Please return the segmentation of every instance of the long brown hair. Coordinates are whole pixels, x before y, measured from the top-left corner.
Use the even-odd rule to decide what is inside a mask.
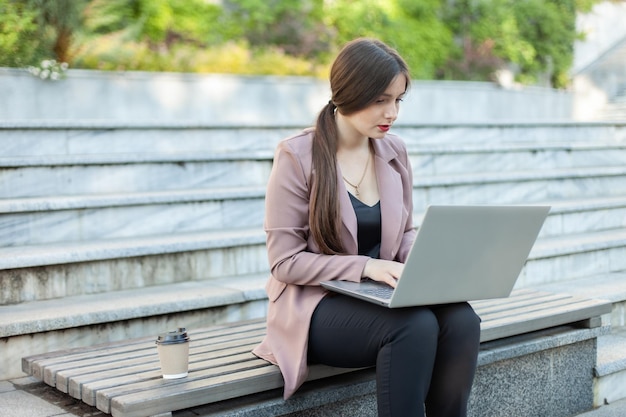
[[[344,252],[340,231],[340,214],[337,179],[336,155],[338,144],[338,134],[335,118],[335,110],[346,116],[366,108],[382,95],[395,77],[400,74],[405,74],[408,89],[410,81],[409,71],[405,62],[395,50],[378,40],[365,38],[359,38],[346,44],[339,53],[331,67],[330,80],[332,99],[319,113],[315,127],[312,149],[312,188],[309,211],[309,224],[312,235],[321,252],[327,254],[340,254]]]

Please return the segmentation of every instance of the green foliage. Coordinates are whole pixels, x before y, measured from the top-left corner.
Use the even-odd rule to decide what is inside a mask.
[[[378,38],[387,43],[398,50],[407,62],[411,70],[412,77],[419,79],[433,79],[437,68],[444,63],[450,54],[453,47],[452,32],[438,19],[439,0],[426,0],[418,2],[410,0],[395,0],[384,2],[373,0],[367,0],[356,2],[349,0],[334,0],[327,11],[326,24],[337,29],[336,42],[339,45],[360,36]]]
[[[93,34],[102,35],[116,33],[122,36],[124,40],[135,42],[145,41],[154,44],[166,43],[174,41],[205,43],[216,43],[225,41],[234,36],[238,36],[241,32],[234,29],[234,22],[226,22],[222,20],[224,14],[222,8],[202,0],[187,0],[183,1],[161,0],[91,0],[85,11],[85,29]]]
[[[124,32],[125,39],[132,40],[144,40],[158,42],[164,40],[173,15],[172,10],[166,0],[92,0],[85,11],[86,21],[86,28],[97,34],[104,34],[118,32]]]
[[[35,62],[36,56],[38,51],[39,43],[36,36],[37,32],[37,26],[35,22],[36,12],[28,9],[22,4],[9,0],[0,0],[0,30],[0,66],[6,66],[10,67],[19,66],[25,66]]]
[[[314,58],[327,51],[331,42],[331,37],[329,28],[323,24],[324,0],[225,0],[224,8],[234,22],[241,26],[243,31],[243,38],[253,47],[277,47],[294,56],[302,56]]]
[[[575,25],[575,5],[573,0],[527,0],[515,4],[516,13],[519,17],[520,35],[533,45],[536,52],[536,59],[531,62],[526,62],[521,65],[522,73],[531,77],[531,82],[543,73],[549,78],[553,85],[560,87],[565,87],[567,83],[567,73],[572,64],[573,58],[573,44],[577,37]]]
[[[17,3],[23,3],[29,10],[33,10],[37,12],[35,19],[38,29],[38,38],[42,49],[51,51],[52,53],[46,55],[53,56],[57,61],[66,62],[71,59],[71,48],[74,36],[82,25],[81,14],[87,0],[16,0]]]
[[[80,13],[84,4],[85,0],[57,0],[53,1],[39,0],[0,0],[0,50],[0,65],[19,66],[34,65],[45,59],[53,57],[60,62],[65,62],[70,59],[69,52],[74,32],[80,25]]]
[[[568,82],[567,74],[573,60],[573,45],[575,40],[579,38],[575,25],[577,11],[588,12],[597,1],[593,0],[453,0],[454,7],[447,9],[444,17],[448,25],[454,31],[463,51],[442,70],[443,78],[467,79],[473,77],[480,79],[488,79],[490,72],[499,67],[507,66],[516,68],[518,81],[529,84],[540,82],[547,83],[557,87],[565,87]]]
[[[446,79],[489,80],[495,71],[502,68],[514,69],[518,82],[548,84],[562,88],[568,84],[567,74],[573,59],[573,42],[582,35],[576,33],[575,20],[577,11],[588,12],[598,0],[326,0],[11,0],[0,0],[0,66],[26,66],[48,58],[71,62],[73,67],[113,70],[132,70],[311,75],[327,75],[330,60],[345,42],[363,36],[379,38],[397,49],[407,61],[415,79]]]
[[[390,28],[382,33],[381,38],[399,51],[407,62],[411,70],[413,78],[420,79],[435,79],[438,70],[450,57],[456,51],[452,32],[440,18],[440,0],[425,0],[418,2],[411,0],[396,0],[392,10],[393,24]]]
[[[510,8],[510,0],[457,0],[453,8],[445,9],[443,15],[445,23],[452,30],[457,41],[457,48],[448,62],[440,68],[440,77],[448,79],[458,79],[481,80],[488,79],[491,72],[500,67],[504,66],[506,62],[516,63],[534,60],[534,48],[520,36],[517,18]]]
[[[201,65],[193,62],[206,54],[206,48],[223,45],[241,36],[242,32],[219,6],[200,0],[175,1],[171,0],[92,0],[84,11],[86,35],[82,41],[80,50],[75,59],[75,65],[82,67],[109,70],[184,71],[193,72],[200,71]]]
[[[148,44],[142,42],[120,41],[119,36],[108,36],[103,38],[87,53],[78,57],[75,66],[105,70],[126,70],[149,71],[219,73],[235,74],[324,76],[327,72],[326,65],[313,63],[309,60],[288,55],[278,48],[252,48],[244,41],[221,44],[200,49],[193,45],[185,44],[178,44],[166,49],[153,50]]]
[[[217,5],[209,3],[205,0],[187,0],[183,1],[172,1],[171,5],[174,17],[172,22],[171,31],[177,34],[181,39],[185,39],[197,42],[199,44],[218,45],[230,42],[231,40],[240,38],[243,32],[239,24],[229,16],[223,8]]]

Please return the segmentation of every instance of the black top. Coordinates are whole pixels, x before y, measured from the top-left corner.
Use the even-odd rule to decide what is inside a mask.
[[[358,247],[358,254],[368,256],[372,258],[379,258],[380,254],[381,232],[381,220],[380,201],[373,206],[369,206],[362,202],[350,193],[349,193],[351,201],[356,214],[358,227],[357,235]]]

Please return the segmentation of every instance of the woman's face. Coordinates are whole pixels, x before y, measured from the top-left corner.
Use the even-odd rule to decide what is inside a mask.
[[[364,109],[348,115],[338,115],[340,132],[354,137],[359,136],[367,138],[382,139],[398,116],[399,105],[406,92],[406,78],[404,74],[399,74],[394,78],[385,91],[376,101]]]

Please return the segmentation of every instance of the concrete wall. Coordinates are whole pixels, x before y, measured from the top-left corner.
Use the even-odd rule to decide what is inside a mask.
[[[41,80],[21,69],[0,68],[0,120],[39,120],[46,119],[138,121],[194,121],[216,125],[308,125],[313,122],[319,110],[330,98],[327,81],[303,77],[248,76],[134,72],[106,72],[82,70],[69,70],[67,78],[57,81]],[[401,108],[401,121],[405,123],[503,121],[526,120],[566,120],[571,118],[573,99],[570,92],[541,88],[505,89],[491,83],[416,81]]]

